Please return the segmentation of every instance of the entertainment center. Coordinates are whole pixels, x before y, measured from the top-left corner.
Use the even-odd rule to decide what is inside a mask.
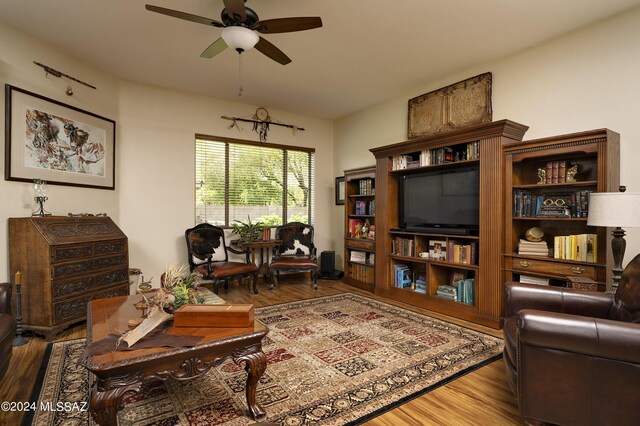
[[[503,148],[520,142],[528,127],[508,120],[501,120],[441,134],[413,139],[408,141],[371,149],[376,159],[376,232],[375,247],[376,257],[375,294],[494,328],[500,328],[503,300],[504,240],[505,236],[504,217],[507,201],[504,195],[505,176]],[[409,284],[404,275],[412,276]]]

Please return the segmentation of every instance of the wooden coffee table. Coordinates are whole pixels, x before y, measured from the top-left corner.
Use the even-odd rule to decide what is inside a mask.
[[[112,352],[88,357],[86,365],[87,369],[95,374],[96,379],[91,390],[89,408],[95,422],[101,425],[117,425],[117,411],[122,408],[122,396],[129,392],[139,392],[143,383],[154,380],[186,380],[201,376],[230,357],[235,363],[245,362],[245,368],[248,374],[246,385],[246,397],[251,416],[255,419],[265,416],[265,412],[255,400],[256,386],[267,366],[266,357],[262,350],[261,341],[269,330],[261,323],[256,320],[251,328],[170,328],[166,334],[204,336],[194,347],[171,348],[167,347]],[[139,295],[92,300],[88,305],[87,318],[87,345],[100,340],[110,334],[116,334],[120,330],[127,330],[127,320],[140,317],[140,311],[135,309],[134,304],[142,299]]]

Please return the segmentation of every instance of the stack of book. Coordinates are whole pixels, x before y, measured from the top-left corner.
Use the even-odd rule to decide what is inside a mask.
[[[519,282],[523,283],[539,285],[549,285],[549,279],[547,278],[538,277],[526,275],[520,275]]]
[[[522,255],[539,256],[549,256],[549,249],[547,243],[544,241],[536,242],[520,239],[518,246],[518,254]]]
[[[457,288],[449,285],[440,285],[437,289],[436,294],[437,296],[445,299],[454,301],[458,301],[458,292]]]
[[[421,293],[426,294],[426,280],[422,278],[419,278],[415,280],[415,291]]]

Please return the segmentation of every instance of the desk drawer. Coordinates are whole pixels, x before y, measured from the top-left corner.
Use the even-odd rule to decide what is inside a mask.
[[[549,261],[541,261],[529,259],[513,258],[512,261],[512,266],[513,270],[532,273],[540,273],[550,275],[556,275],[562,277],[577,275],[596,279],[596,274],[595,267],[582,264],[581,265],[564,263]]]
[[[86,295],[86,296],[71,300],[65,300],[54,304],[54,323],[59,323],[76,318],[81,318],[86,317],[87,311],[87,305],[90,300],[110,297],[115,296],[122,296],[129,295],[129,284],[127,283],[126,285],[112,288],[107,290]]]
[[[59,278],[68,277],[99,270],[128,264],[128,259],[126,255],[118,255],[116,256],[112,256],[62,264],[52,265],[52,278]]]
[[[56,246],[51,248],[51,263],[57,263],[77,259],[88,258],[93,255],[93,249],[92,244],[83,244],[81,245],[74,245]]]
[[[359,239],[348,239],[347,241],[346,239],[346,244],[347,248],[357,249],[374,250],[375,248],[375,240]]]
[[[128,268],[120,268],[120,269],[101,272],[70,279],[60,280],[53,280],[52,283],[53,296],[54,300],[64,297],[70,297],[88,292],[94,292],[113,285],[117,283],[128,283]]]

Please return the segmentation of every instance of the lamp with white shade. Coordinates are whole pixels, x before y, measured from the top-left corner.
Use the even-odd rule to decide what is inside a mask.
[[[622,264],[626,247],[625,232],[623,228],[636,227],[640,227],[640,193],[636,192],[624,192],[626,188],[622,185],[619,192],[610,192],[590,193],[589,200],[588,220],[587,225],[593,226],[616,227],[612,232],[613,238],[611,244],[614,264],[612,268],[613,278],[610,292],[615,293],[621,278],[623,270]]]

